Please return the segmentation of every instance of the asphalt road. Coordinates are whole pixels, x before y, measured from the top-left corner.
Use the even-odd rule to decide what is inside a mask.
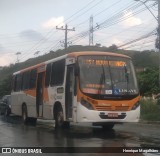
[[[94,147],[125,147],[123,148],[130,147],[160,147],[160,125],[156,124],[129,123],[125,124],[116,125],[113,130],[105,132],[99,127],[91,127],[91,125],[79,124],[71,124],[71,129],[59,130],[55,130],[54,126],[54,122],[50,121],[46,121],[38,120],[37,124],[36,126],[32,125],[23,125],[21,118],[13,116],[11,117],[5,118],[2,116],[0,116],[0,147],[61,147],[58,149],[63,150],[64,147],[78,147],[80,151],[88,147],[94,150]],[[67,155],[84,155],[84,153],[70,153]],[[88,153],[85,155],[96,155],[94,156],[101,155],[98,153],[92,154]],[[156,154],[142,154],[145,155],[158,155]],[[120,153],[119,155],[124,155],[124,153]],[[141,153],[137,153],[137,155],[142,155]],[[102,155],[106,155],[109,153],[101,154]],[[58,155],[66,155],[65,153]],[[108,154],[111,155],[115,155],[117,154]],[[125,155],[131,155],[129,153]],[[85,148],[80,148],[84,146]],[[51,153],[47,155],[52,155]]]

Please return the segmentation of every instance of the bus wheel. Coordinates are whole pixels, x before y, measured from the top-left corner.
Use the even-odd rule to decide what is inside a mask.
[[[23,105],[22,108],[22,115],[23,123],[26,124],[28,123],[28,120],[27,109],[26,105]]]
[[[58,107],[55,113],[55,128],[62,128],[63,124],[64,124],[63,113],[62,108],[60,107]]]
[[[112,130],[114,126],[114,123],[107,123],[109,124],[102,125],[103,130]]]
[[[31,125],[36,126],[37,122],[37,118],[30,117],[29,119],[28,117],[28,121]]]
[[[63,124],[63,128],[68,129],[70,128],[70,122],[68,121],[64,121]]]

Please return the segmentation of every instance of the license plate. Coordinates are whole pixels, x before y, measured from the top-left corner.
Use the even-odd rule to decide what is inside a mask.
[[[108,117],[118,117],[118,113],[108,113]]]

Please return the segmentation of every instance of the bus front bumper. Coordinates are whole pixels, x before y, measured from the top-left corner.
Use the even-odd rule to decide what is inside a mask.
[[[85,107],[79,103],[78,102],[77,109],[77,122],[92,122],[90,123],[99,122],[113,122],[117,123],[120,122],[118,123],[129,122],[138,122],[140,117],[140,105],[136,110],[124,111],[101,111],[93,110],[89,110]]]

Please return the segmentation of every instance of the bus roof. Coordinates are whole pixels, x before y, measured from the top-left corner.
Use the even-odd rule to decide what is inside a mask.
[[[131,58],[129,56],[121,54],[111,52],[107,52],[95,51],[85,51],[81,52],[73,52],[68,54],[68,56],[75,57],[77,57],[81,55],[103,55],[116,56],[120,57]]]
[[[52,59],[39,64],[32,66],[29,67],[18,71],[12,74],[14,75],[30,70],[43,66],[46,64],[56,61],[69,57],[75,57],[75,58],[79,56],[90,55],[101,55],[116,56],[121,57],[130,58],[129,56],[121,54],[110,52],[93,51],[92,51],[85,51],[81,52],[73,52],[63,55],[59,57],[54,58]]]
[[[12,74],[14,75],[24,72],[30,70],[40,67],[45,65],[44,61],[43,63],[42,63],[28,67],[18,71]]]

